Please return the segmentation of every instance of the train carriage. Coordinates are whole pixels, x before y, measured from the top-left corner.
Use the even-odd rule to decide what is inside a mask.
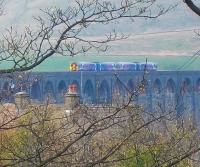
[[[77,62],[79,63],[74,63],[70,64],[70,71],[145,71],[143,70],[154,71],[158,69],[156,68],[158,68],[156,63],[151,62],[145,63],[147,62],[116,62],[118,63],[110,62]]]
[[[145,63],[147,62],[140,62],[142,63],[137,63],[137,71],[143,71],[145,70],[150,71],[154,71],[158,69],[156,68],[158,68],[156,63],[151,62]]]
[[[124,62],[126,63],[122,63],[123,71],[137,71],[137,64],[135,63],[130,63]]]

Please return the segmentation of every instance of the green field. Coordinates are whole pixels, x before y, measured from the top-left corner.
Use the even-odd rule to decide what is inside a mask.
[[[48,59],[34,69],[32,70],[35,71],[56,71],[54,72],[61,71],[65,71],[69,70],[69,64],[73,62],[77,62],[81,61],[86,62],[145,62],[146,58],[150,62],[155,62],[158,64],[159,70],[176,70],[181,66],[190,60],[192,58],[189,56],[83,56],[69,57],[55,56]],[[200,70],[200,58],[197,58],[193,63],[181,69],[182,70]],[[8,64],[4,63],[1,63],[0,66],[1,70],[3,68],[8,68]]]
[[[78,56],[74,57],[53,57],[47,60],[33,70],[36,71],[64,71],[69,70],[69,64],[73,62],[77,62],[81,61],[88,62],[145,62],[146,58],[150,62],[154,62],[158,63],[159,70],[176,70],[181,66],[187,62],[190,61],[191,57],[187,56],[138,56]],[[197,58],[194,62],[188,65],[181,69],[182,70],[200,70],[200,58]]]

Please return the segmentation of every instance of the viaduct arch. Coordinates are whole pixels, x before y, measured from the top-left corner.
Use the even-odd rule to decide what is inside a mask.
[[[200,118],[200,72],[196,71],[150,71],[147,76],[144,77],[144,73],[136,71],[134,72],[124,72],[117,72],[34,72],[30,73],[30,77],[28,77],[31,84],[25,88],[33,100],[40,102],[47,100],[47,99],[54,103],[63,103],[63,96],[67,89],[69,84],[76,84],[83,103],[102,104],[109,103],[113,103],[118,100],[124,100],[130,92],[136,91],[141,83],[143,84],[144,88],[137,97],[136,102],[143,105],[145,109],[147,109],[153,112],[157,110],[161,107],[167,110],[171,109],[176,105],[180,106],[179,112],[186,110],[189,112],[193,110],[196,117]],[[5,101],[10,101],[10,95],[5,93],[11,89],[11,83],[15,82],[10,79],[6,79],[6,77],[2,77],[0,80],[1,95],[5,95]],[[36,80],[35,78],[40,78]],[[119,95],[119,97],[115,96]]]

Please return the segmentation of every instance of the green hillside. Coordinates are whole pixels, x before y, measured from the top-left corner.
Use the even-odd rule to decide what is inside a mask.
[[[189,56],[86,56],[66,57],[62,57],[58,56],[60,57],[53,57],[47,60],[33,70],[36,71],[65,71],[69,70],[69,64],[73,62],[77,62],[81,61],[88,62],[135,62],[144,62],[147,58],[149,62],[154,62],[158,63],[159,70],[176,70],[181,66],[190,60],[192,58]],[[200,70],[200,58],[197,58],[193,63],[188,66],[186,66],[180,70]]]
[[[75,62],[145,62],[147,57],[147,61],[157,63],[158,65],[159,70],[176,70],[180,67],[187,62],[191,60],[191,56],[79,56],[73,57],[55,56],[46,60],[41,64],[32,70],[35,71],[52,71],[50,72],[56,71],[54,72],[63,71],[68,71],[70,63]],[[200,70],[200,58],[196,58],[195,61],[194,61],[180,70]],[[9,68],[9,64],[1,61],[0,65],[0,69],[2,69]]]

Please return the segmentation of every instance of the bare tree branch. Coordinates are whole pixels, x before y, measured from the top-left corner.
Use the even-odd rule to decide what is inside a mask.
[[[192,0],[183,0],[191,10],[199,16],[200,16],[200,8],[195,5]]]
[[[123,34],[119,34],[114,30],[104,35],[104,38],[100,39],[94,39],[90,40],[84,35],[90,27],[95,25],[101,27],[122,19],[130,18],[132,20],[136,18],[153,19],[158,17],[166,13],[175,6],[171,6],[163,8],[157,5],[157,1],[147,1],[123,0],[119,3],[115,4],[108,1],[92,0],[87,1],[83,0],[77,0],[73,7],[68,7],[65,11],[58,8],[50,9],[49,8],[42,10],[44,17],[39,17],[35,18],[38,23],[38,30],[34,31],[27,27],[24,34],[20,34],[12,28],[7,31],[2,42],[0,53],[0,61],[10,62],[10,66],[6,69],[0,70],[0,73],[10,73],[14,71],[25,71],[34,68],[48,58],[55,54],[66,56],[74,56],[80,54],[84,54],[93,49],[100,51],[107,51],[107,45],[109,42],[126,38],[127,36]]]

